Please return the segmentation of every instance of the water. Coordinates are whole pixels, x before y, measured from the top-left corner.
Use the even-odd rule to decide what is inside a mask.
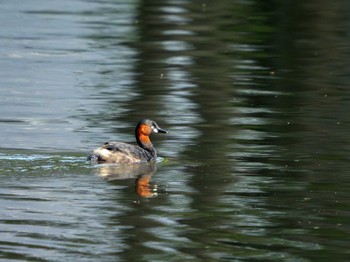
[[[349,126],[348,113],[350,93],[348,88],[350,5],[345,1],[326,3],[313,1],[305,3],[264,3],[257,1],[223,1],[217,3],[190,1],[166,1],[162,3],[147,1],[87,1],[51,2],[35,0],[31,1],[6,1],[0,8],[0,95],[1,99],[0,136],[0,260],[5,261],[236,261],[310,261],[347,260],[349,240]],[[84,160],[89,150],[108,140],[134,142],[133,131],[136,122],[143,117],[152,118],[171,133],[152,137],[160,157],[156,165],[130,168],[91,165]]]

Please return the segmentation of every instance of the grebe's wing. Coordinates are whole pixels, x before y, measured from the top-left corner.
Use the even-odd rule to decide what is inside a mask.
[[[106,149],[112,152],[120,152],[126,154],[137,154],[143,151],[143,149],[138,146],[121,142],[106,142],[100,147]]]
[[[88,156],[88,160],[95,162],[102,163],[135,163],[146,162],[152,159],[153,155],[149,152],[141,147],[121,142],[107,142],[98,148],[92,151],[90,155]]]
[[[112,162],[141,162],[148,161],[152,158],[152,154],[146,150],[138,146],[121,142],[107,142],[100,148],[104,150],[99,151],[102,152],[107,150],[110,154],[106,154],[112,159],[113,158]]]

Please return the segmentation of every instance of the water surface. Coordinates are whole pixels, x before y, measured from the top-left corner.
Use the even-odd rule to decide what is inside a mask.
[[[348,89],[349,45],[349,5],[345,0],[334,3],[261,3],[257,1],[223,1],[214,4],[195,1],[166,1],[162,4],[151,1],[70,1],[66,3],[36,0],[31,2],[11,1],[2,5],[0,19],[0,93],[1,101],[0,132],[0,176],[2,183],[0,190],[0,259],[7,261],[165,261],[308,261],[333,260],[344,261],[348,258],[349,212],[349,126],[348,113],[350,93]],[[84,161],[89,150],[108,140],[133,141],[134,125],[143,117],[153,118],[162,127],[169,130],[169,134],[151,137],[160,157],[156,165],[128,170],[113,166],[96,166]]]

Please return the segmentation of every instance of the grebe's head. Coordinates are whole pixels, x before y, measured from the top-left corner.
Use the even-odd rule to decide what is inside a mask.
[[[138,124],[136,128],[136,132],[137,134],[141,134],[145,136],[149,136],[153,133],[168,133],[168,131],[161,128],[158,125],[155,121],[147,119],[142,119]]]

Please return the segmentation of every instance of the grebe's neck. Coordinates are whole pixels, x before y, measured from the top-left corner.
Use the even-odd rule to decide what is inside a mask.
[[[156,152],[150,139],[149,136],[145,135],[141,132],[137,130],[136,130],[135,134],[137,143],[140,147],[150,152],[155,155],[156,153]]]

